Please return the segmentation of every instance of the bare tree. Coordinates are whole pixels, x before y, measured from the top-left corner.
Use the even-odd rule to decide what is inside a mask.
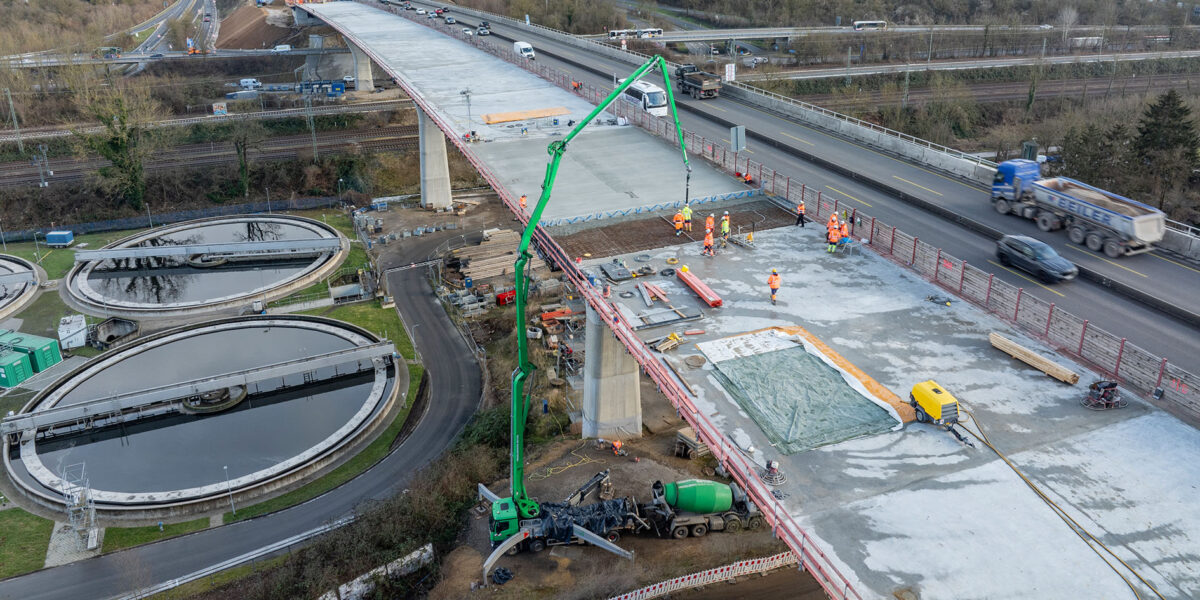
[[[78,130],[71,131],[78,142],[76,152],[84,156],[90,152],[109,160],[111,164],[100,168],[99,172],[109,190],[124,203],[136,209],[142,208],[146,188],[144,163],[162,144],[162,130],[149,129],[148,124],[164,117],[163,111],[144,86],[135,85],[122,78],[112,78],[105,81],[81,82],[84,86],[76,92],[76,102],[82,112],[94,119],[104,129],[97,133],[84,133]]]
[[[1070,31],[1078,22],[1079,15],[1078,11],[1074,6],[1066,5],[1060,11],[1058,19],[1063,33],[1063,44],[1065,49],[1067,47]]]

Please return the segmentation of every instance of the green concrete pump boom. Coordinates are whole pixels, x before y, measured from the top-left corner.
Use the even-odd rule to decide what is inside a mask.
[[[689,184],[691,170],[681,129],[666,62],[661,56],[655,55],[618,86],[584,119],[564,138],[551,142],[548,147],[549,159],[539,200],[534,206],[521,238],[514,270],[515,280],[515,298],[518,362],[512,378],[511,459],[511,482],[512,500],[520,518],[528,519],[537,516],[540,511],[538,504],[529,498],[525,488],[523,435],[526,424],[529,398],[525,389],[527,380],[536,367],[529,362],[526,320],[526,308],[528,285],[526,269],[530,256],[528,249],[541,216],[549,200],[561,159],[569,143],[622,93],[648,70],[657,66],[663,74],[665,90],[678,137]],[[685,185],[685,202],[688,191]]]

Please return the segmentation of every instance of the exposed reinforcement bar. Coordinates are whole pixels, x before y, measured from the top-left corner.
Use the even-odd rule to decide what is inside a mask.
[[[212,257],[307,255],[316,253],[333,252],[340,248],[342,242],[338,237],[298,240],[241,242],[207,244],[195,244],[164,246],[144,246],[91,250],[75,250],[75,262],[82,262],[174,256],[189,256],[202,255]]]
[[[385,341],[245,370],[173,384],[140,390],[104,399],[8,417],[0,423],[0,434],[9,435],[31,430],[35,431],[62,425],[69,425],[100,417],[105,417],[159,404],[179,403],[185,398],[235,386],[244,385],[352,362],[372,361],[391,357],[395,351],[394,344]]]

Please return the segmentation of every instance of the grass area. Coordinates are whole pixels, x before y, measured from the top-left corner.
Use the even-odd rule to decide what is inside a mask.
[[[355,239],[356,235],[354,230],[352,221],[349,215],[339,210],[326,208],[322,209],[314,209],[293,211],[289,214],[323,222],[333,227],[341,232],[350,239]]]
[[[378,302],[366,302],[339,306],[331,309],[326,307],[302,311],[298,314],[316,315],[344,321],[357,325],[393,341],[398,351],[407,359],[415,358],[414,348],[402,325],[396,309],[387,309],[381,308]]]
[[[140,230],[122,230],[80,235],[75,237],[75,243],[72,247],[63,249],[48,249],[41,240],[35,245],[34,241],[7,243],[7,253],[36,263],[39,251],[42,259],[41,264],[50,279],[62,279],[74,264],[74,249],[86,244],[85,248],[94,249],[99,248],[118,239],[128,236]]]
[[[211,590],[244,578],[260,570],[268,570],[281,565],[291,558],[289,553],[266,560],[239,566],[224,570],[207,577],[181,585],[173,589],[162,592],[149,597],[150,600],[170,600],[190,598],[198,596]]]
[[[236,516],[232,513],[225,513],[224,522],[230,523],[281,510],[301,503],[316,497],[341,485],[352,479],[386,456],[403,427],[410,413],[414,397],[424,370],[421,365],[408,365],[410,381],[408,397],[409,402],[399,411],[391,423],[371,444],[344,464],[318,479],[297,489],[266,501],[239,509]]]
[[[18,509],[0,510],[0,580],[39,569],[44,565],[47,550],[54,522]]]
[[[42,336],[54,339],[58,338],[57,329],[62,316],[77,312],[68,308],[56,291],[45,291],[36,299],[16,316],[22,320],[20,330],[24,333]]]
[[[162,531],[156,526],[125,528],[114,527],[106,528],[103,543],[103,552],[110,552],[181,535],[207,528],[210,520],[205,517],[196,520],[164,525]]]
[[[36,391],[18,387],[0,397],[0,415],[5,415],[10,411],[19,411],[36,393]]]

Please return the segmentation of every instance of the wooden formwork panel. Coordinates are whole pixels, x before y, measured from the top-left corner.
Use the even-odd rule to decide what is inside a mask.
[[[1082,356],[1096,364],[1108,372],[1112,372],[1116,365],[1116,358],[1120,348],[1120,338],[1115,336],[1104,330],[1089,324],[1089,328],[1084,335],[1084,340]]]
[[[915,264],[913,265],[916,270],[923,275],[930,278],[934,277],[938,261],[938,248],[916,239],[917,252]]]
[[[1048,336],[1051,341],[1072,352],[1078,352],[1079,345],[1083,331],[1083,319],[1065,311],[1056,310],[1053,318]]]
[[[976,302],[983,306],[987,307],[989,294],[989,283],[991,280],[990,274],[979,269],[973,266],[968,265],[964,270],[963,284],[961,293],[964,297]]]
[[[1177,403],[1196,414],[1200,414],[1200,378],[1172,364],[1168,363],[1161,385],[1164,391],[1164,399]]]
[[[1031,330],[1039,334],[1044,333],[1048,320],[1050,303],[1030,294],[1023,294],[1021,300],[1018,316],[1018,323],[1027,327]]]

